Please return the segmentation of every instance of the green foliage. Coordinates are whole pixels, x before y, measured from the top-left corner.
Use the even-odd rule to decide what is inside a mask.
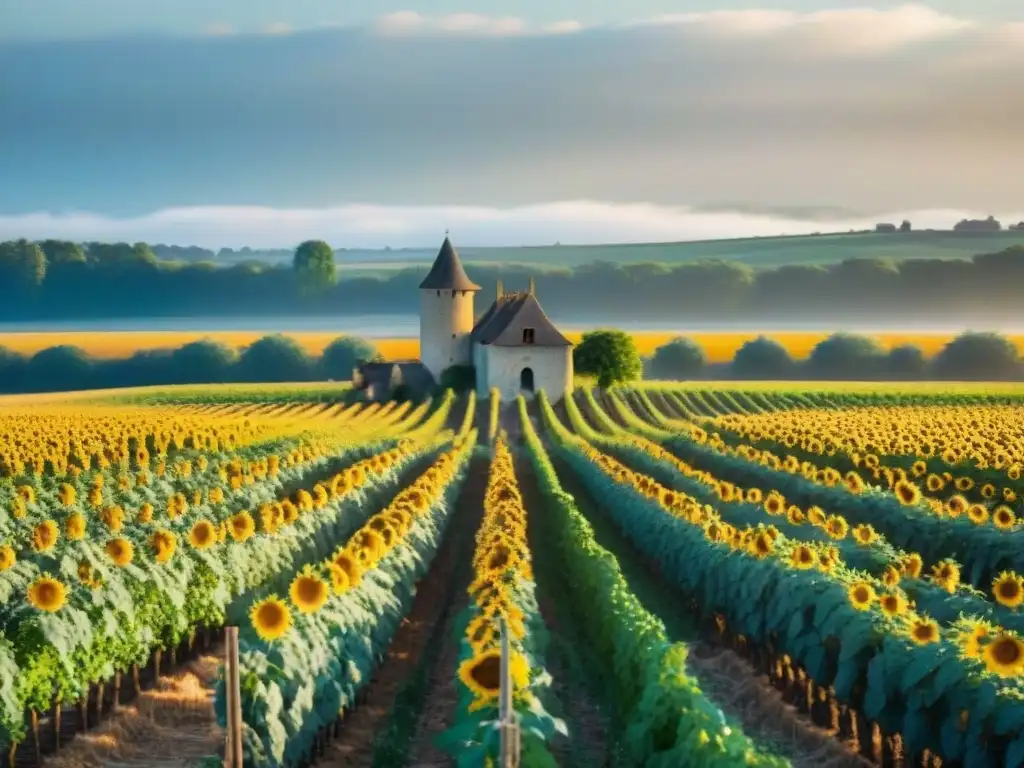
[[[776,341],[760,335],[757,339],[747,341],[736,351],[731,366],[731,373],[738,378],[761,379],[783,379],[791,377],[795,369],[795,365],[787,350]]]
[[[574,369],[578,374],[596,377],[598,386],[605,388],[617,383],[623,383],[639,378],[642,370],[642,364],[634,341],[631,335],[619,330],[598,330],[584,333],[581,342],[573,349]]]
[[[500,390],[496,387],[492,387],[489,393],[489,401],[488,438],[489,442],[493,443],[498,433],[501,402],[501,397]]]
[[[946,344],[933,361],[932,367],[937,378],[957,380],[982,380],[999,381],[1019,378],[1022,371],[1022,363],[1018,350],[1011,340],[997,333],[983,333],[965,332]]]
[[[293,766],[303,763],[310,755],[315,734],[323,726],[333,723],[340,712],[353,704],[356,693],[370,681],[374,669],[411,606],[417,582],[425,574],[439,546],[464,475],[468,450],[461,450],[456,458],[458,472],[443,494],[425,514],[416,516],[409,530],[375,567],[363,574],[359,585],[331,598],[315,615],[296,614],[291,632],[273,644],[264,643],[247,624],[239,634],[243,673],[252,683],[243,690],[242,699],[245,739],[246,763],[274,766]],[[322,538],[314,554],[305,561],[314,563],[346,540],[343,533],[337,532]],[[377,506],[363,503],[363,516],[368,518]],[[218,708],[223,711],[223,690],[218,690]],[[295,573],[298,562],[280,571]]]
[[[880,343],[874,338],[854,334],[838,333],[830,336],[820,342],[813,348],[807,361],[807,367],[812,377],[823,379],[869,379],[877,377],[881,372],[886,353]]]
[[[333,340],[323,351],[319,365],[321,376],[328,379],[345,381],[351,379],[353,371],[360,362],[379,361],[383,359],[376,347],[366,340],[361,338],[348,336],[342,336]]]
[[[0,242],[0,283],[22,290],[32,290],[41,286],[46,276],[47,264],[45,253],[41,247],[24,239]]]
[[[474,366],[470,365],[453,365],[444,370],[441,375],[439,385],[442,388],[450,389],[457,393],[462,393],[475,390],[476,384],[476,370]]]
[[[238,377],[244,381],[303,381],[309,379],[313,371],[313,362],[302,347],[292,338],[279,334],[262,337],[243,351],[238,366]]]
[[[657,348],[650,362],[650,377],[656,379],[675,380],[697,378],[703,373],[708,361],[704,350],[697,344],[690,339],[683,337],[678,337]]]
[[[783,766],[789,762],[758,750],[735,726],[730,726],[719,709],[707,699],[685,669],[686,645],[669,642],[662,622],[644,609],[630,589],[614,557],[597,543],[588,522],[576,507],[572,496],[565,493],[521,402],[520,415],[529,454],[545,500],[544,512],[531,517],[531,523],[544,526],[539,540],[552,548],[536,556],[556,559],[569,577],[563,582],[578,609],[573,616],[592,643],[593,652],[606,661],[605,672],[619,726],[623,731],[630,765],[680,765],[720,766],[725,768],[738,765]],[[543,421],[550,426],[556,418],[546,397],[539,395]]]
[[[337,282],[338,277],[335,263],[333,250],[326,242],[319,240],[310,240],[300,244],[296,250],[293,259],[293,269],[300,292],[308,298],[322,295]]]

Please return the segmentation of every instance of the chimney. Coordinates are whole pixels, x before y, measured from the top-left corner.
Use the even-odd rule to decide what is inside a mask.
[[[498,279],[496,285],[496,301],[500,301],[503,296],[503,283],[501,279]]]
[[[529,279],[529,284],[528,293],[531,295],[535,295],[535,278],[531,276]]]

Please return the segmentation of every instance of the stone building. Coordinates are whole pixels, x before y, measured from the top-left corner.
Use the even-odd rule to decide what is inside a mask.
[[[573,388],[572,344],[551,322],[538,301],[533,278],[527,291],[506,294],[498,281],[495,299],[483,314],[475,316],[475,296],[481,289],[468,276],[450,239],[446,237],[430,270],[420,285],[420,362],[404,361],[393,364],[364,364],[354,373],[354,386],[364,388],[373,378],[379,398],[387,388],[383,379],[393,373],[392,365],[400,366],[396,375],[407,377],[413,373],[419,381],[423,372],[428,372],[434,383],[440,383],[445,372],[450,368],[473,367],[478,395],[485,397],[496,387],[506,401],[522,393],[530,396],[542,388],[555,403]]]

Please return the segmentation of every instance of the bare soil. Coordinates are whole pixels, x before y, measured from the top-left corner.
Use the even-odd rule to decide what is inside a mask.
[[[93,730],[80,735],[58,753],[45,760],[48,768],[183,768],[196,763],[205,757],[221,754],[224,746],[224,731],[217,725],[213,707],[214,691],[224,651],[223,644],[217,644],[209,652],[159,678],[153,687],[144,691],[128,706],[122,707]]]

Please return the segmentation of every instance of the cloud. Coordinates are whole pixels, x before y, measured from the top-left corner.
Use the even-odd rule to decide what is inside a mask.
[[[943,14],[922,5],[908,4],[889,10],[866,8],[835,9],[806,13],[778,10],[748,10],[677,14],[636,22],[631,26],[651,26],[674,27],[689,34],[703,37],[708,34],[745,43],[758,39],[786,46],[796,45],[803,49],[813,49],[822,54],[877,53],[915,44],[945,39],[980,26],[976,22]]]
[[[513,17],[492,17],[470,13],[461,13],[435,17],[425,17],[415,11],[399,11],[381,17],[373,27],[378,34],[389,36],[446,34],[476,36],[503,36],[524,34],[527,30],[526,24],[521,19]]]
[[[44,213],[0,217],[0,239],[24,237],[31,239],[64,238],[79,241],[141,241],[221,247],[291,247],[308,238],[323,238],[337,247],[409,247],[433,245],[448,228],[459,243],[468,246],[501,246],[654,242],[833,232],[873,228],[876,222],[911,220],[917,229],[934,228],[948,229],[961,218],[981,216],[976,212],[944,210],[894,212],[882,217],[836,216],[843,211],[770,209],[759,213],[757,206],[703,210],[647,204],[616,204],[598,201],[578,200],[508,208],[473,206],[403,206],[355,205],[314,209],[282,209],[248,206],[167,209],[132,218],[114,218],[88,213],[57,215]],[[1024,219],[1024,207],[1013,214],[1002,214],[1004,225]]]
[[[598,199],[618,204],[641,200],[668,207],[738,201],[759,207],[850,208],[870,216],[901,209],[1011,210],[1019,204],[1024,165],[1020,136],[1024,118],[1019,76],[1024,69],[1024,26],[943,14],[917,4],[882,10],[857,8],[809,13],[754,10],[682,14],[617,25],[587,26],[571,19],[544,25],[476,14],[428,16],[407,9],[363,27],[293,31],[289,34],[236,34],[229,42],[201,37],[0,44],[0,101],[18,105],[18,120],[0,121],[0,212],[88,210],[119,217],[188,206],[264,205],[277,209],[314,209],[372,200],[386,206],[472,204],[507,210],[547,200]]]
[[[289,34],[293,32],[292,26],[284,22],[274,22],[264,26],[262,30],[264,34],[277,35]]]

